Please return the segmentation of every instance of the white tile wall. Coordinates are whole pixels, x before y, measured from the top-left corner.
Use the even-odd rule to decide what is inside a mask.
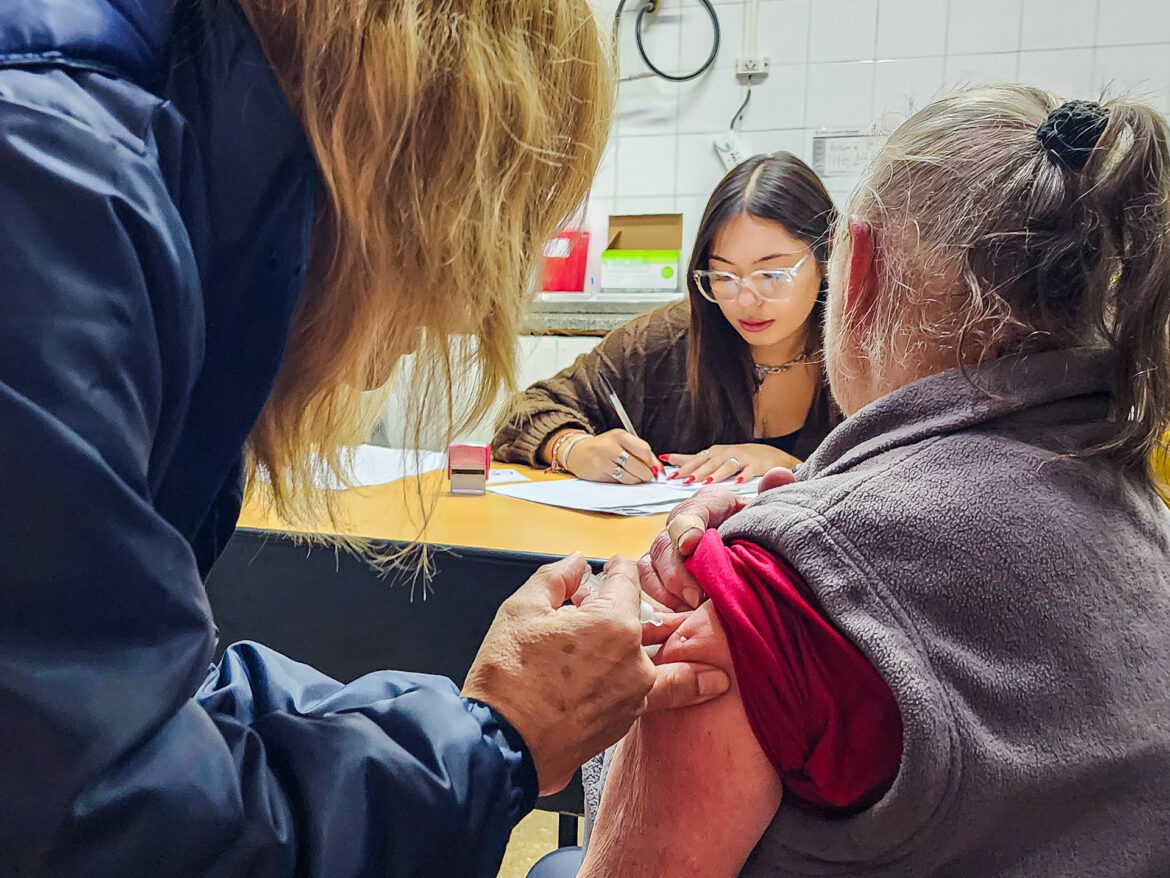
[[[807,125],[813,129],[828,127],[863,127],[871,121],[875,68],[875,62],[867,61],[810,64],[808,88],[806,97]]]
[[[760,5],[758,24],[758,45],[769,54],[773,64],[804,64],[808,59],[809,41],[810,0],[765,0]],[[736,43],[732,43],[726,54],[734,59]]]
[[[878,0],[813,0],[809,41],[809,61],[816,62],[846,61],[874,57]]]
[[[1097,31],[1095,43],[1099,45],[1119,45],[1145,43],[1162,43],[1170,41],[1170,18],[1165,0],[1100,0],[1097,18]]]
[[[709,195],[714,187],[725,174],[725,168],[712,146],[711,134],[680,134],[678,138],[678,154],[676,190],[679,196]]]
[[[1004,81],[1016,80],[1019,68],[1020,52],[1003,53],[954,54],[945,56],[945,76],[944,89],[975,84],[981,82]]]
[[[765,82],[753,87],[751,100],[745,112],[741,128],[749,132],[784,128],[803,128],[805,124],[806,100],[808,80],[808,67],[803,64],[779,64],[772,67]]]
[[[1099,0],[1024,0],[1023,15],[1021,25],[1021,48],[1026,50],[1086,47],[1092,46],[1094,42],[1097,7]]]
[[[683,9],[680,57],[686,59],[687,71],[697,68],[710,53],[713,42],[713,31],[710,18],[705,9],[697,6],[690,6]],[[718,10],[721,33],[721,47],[738,44],[743,32],[743,6],[737,3],[728,5]],[[735,53],[724,48],[717,56],[715,64],[716,69],[734,68],[736,58]]]
[[[948,4],[943,0],[882,0],[879,9],[877,41],[877,56],[886,60],[943,54],[946,39]]]
[[[939,96],[942,91],[945,77],[945,59],[941,56],[883,60],[876,61],[873,115],[879,121],[891,117],[894,124],[900,119],[904,119]]]
[[[748,151],[769,152],[786,149],[808,160],[814,131],[821,127],[889,127],[951,87],[987,81],[1024,79],[1072,97],[1096,97],[1104,90],[1138,95],[1170,113],[1170,0],[761,0],[756,37],[760,51],[771,58],[771,75],[754,86],[740,134]],[[746,91],[734,75],[747,7],[745,0],[713,0],[720,19],[723,43],[714,69],[696,81],[679,85],[656,79],[638,79],[622,83],[615,129],[595,181],[586,215],[595,234],[590,243],[591,265],[599,255],[610,213],[682,212],[686,260],[710,191],[724,173],[711,142],[715,134],[725,132]],[[660,0],[659,13],[646,16],[645,47],[654,62],[669,72],[691,71],[708,55],[713,31],[698,0]],[[521,338],[520,386],[553,374],[594,343],[596,339]],[[633,21],[639,0],[629,0],[623,20],[620,50],[621,73],[628,77],[645,71],[633,45]],[[847,195],[851,182],[835,178],[828,189],[839,205]],[[608,28],[618,0],[594,0]],[[479,441],[490,438],[490,418],[470,435]],[[388,408],[387,423],[398,423],[393,406],[407,404],[400,399]]]
[[[946,51],[953,53],[969,53],[1014,51],[1019,49],[1022,0],[950,0]]]
[[[1094,51],[1093,94],[1103,90],[1111,93],[1122,93],[1149,101],[1159,107],[1163,113],[1170,113],[1170,52],[1166,44],[1154,44],[1120,47],[1099,47]]]
[[[624,136],[617,143],[617,194],[619,199],[634,196],[674,196],[676,159],[678,138],[676,134],[667,134]]]
[[[807,160],[814,131],[821,127],[889,127],[949,88],[988,80],[1027,80],[1072,97],[1097,97],[1102,90],[1134,93],[1170,112],[1170,0],[761,0],[756,37],[760,51],[771,58],[771,75],[756,84],[742,123],[741,139],[750,152],[789,149]],[[642,209],[682,211],[688,250],[706,197],[723,172],[710,141],[725,130],[746,92],[734,75],[747,7],[745,0],[714,0],[723,33],[715,69],[693,82],[679,85],[652,79],[623,82],[613,148],[604,161],[595,186],[595,215]],[[709,20],[697,0],[660,0],[659,12],[647,18],[645,45],[655,62],[674,72],[693,69],[705,58],[712,38]],[[632,46],[633,11],[639,4],[631,0],[623,21],[621,47],[622,74],[629,76],[645,71]],[[597,0],[604,20],[610,21],[617,0]],[[843,195],[847,183],[835,182],[836,195]]]
[[[1090,96],[1093,90],[1092,66],[1094,52],[1090,48],[1021,52],[1018,79],[1061,94]]]

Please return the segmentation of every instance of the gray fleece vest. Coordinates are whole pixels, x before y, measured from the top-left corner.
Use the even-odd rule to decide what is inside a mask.
[[[953,878],[1170,876],[1170,513],[1149,486],[1109,465],[1079,462],[1063,454],[1100,438],[1108,408],[1108,357],[1100,352],[1076,350],[995,361],[977,373],[983,393],[957,372],[939,374],[906,386],[860,411],[837,428],[798,472],[798,483],[766,494],[723,528],[725,539],[749,538],[789,560],[816,593],[827,616],[862,650],[888,683],[900,707],[904,725],[903,762],[892,788],[876,805],[855,816],[830,820],[786,800],[741,874],[747,876],[943,876]]]

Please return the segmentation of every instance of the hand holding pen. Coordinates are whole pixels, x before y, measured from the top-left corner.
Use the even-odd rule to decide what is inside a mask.
[[[601,401],[612,409],[624,429],[613,429],[595,436],[567,437],[562,446],[550,440],[550,454],[560,450],[556,463],[579,478],[591,481],[637,484],[656,480],[664,471],[664,465],[659,462],[650,446],[638,436],[631,420],[612,385],[603,373],[599,377],[602,386]]]
[[[650,446],[636,436],[622,429],[615,429],[598,435],[585,438],[574,444],[563,462],[564,466],[579,478],[599,482],[619,482],[623,484],[637,484],[655,480],[664,468],[662,463],[656,461]]]
[[[623,452],[618,454],[614,461],[617,467],[610,476],[616,481],[624,481],[623,475],[618,469],[625,471],[628,460],[626,452],[633,453],[643,465],[647,466],[651,472],[651,479],[657,479],[662,468],[649,445],[640,438],[621,400],[613,386],[604,373],[599,373],[598,377],[610,405],[623,426],[624,431],[610,431],[618,434],[619,441],[623,440]],[[637,479],[637,481],[647,481],[647,479]]]

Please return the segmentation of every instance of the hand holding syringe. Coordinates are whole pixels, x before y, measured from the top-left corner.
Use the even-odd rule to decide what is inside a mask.
[[[605,577],[605,573],[595,573],[587,566],[586,570],[582,577],[581,586],[587,588],[593,597],[597,597],[600,593],[602,583]],[[644,624],[648,623],[657,627],[663,625],[663,620],[659,617],[651,604],[644,599],[640,603],[640,621]]]

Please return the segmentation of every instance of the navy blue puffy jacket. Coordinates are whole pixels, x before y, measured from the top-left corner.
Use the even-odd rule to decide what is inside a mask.
[[[536,780],[530,757],[515,732],[486,706],[460,699],[449,680],[418,675],[377,673],[345,686],[257,645],[237,644],[208,675],[216,635],[201,580],[233,528],[239,505],[239,463],[243,442],[270,390],[305,269],[316,182],[311,153],[240,10],[225,0],[2,0],[0,11],[0,873],[59,876],[494,875],[511,827],[533,804]]]

